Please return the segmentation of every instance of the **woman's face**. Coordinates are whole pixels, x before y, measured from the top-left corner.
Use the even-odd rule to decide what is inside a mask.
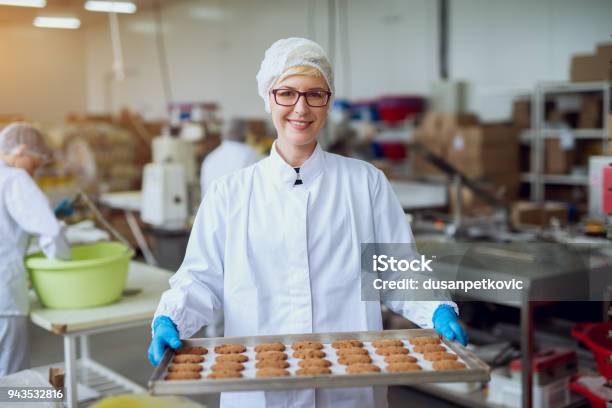
[[[278,105],[275,101],[274,96],[271,92],[269,96],[272,119],[278,135],[279,140],[284,144],[291,145],[295,147],[307,147],[315,144],[320,130],[325,123],[328,112],[328,106],[318,107],[312,107],[307,104],[304,96],[300,97],[294,106],[284,106]],[[271,90],[284,89],[296,90],[302,92],[320,90],[329,91],[326,81],[322,76],[318,77],[302,75],[292,75],[283,79],[273,86]]]

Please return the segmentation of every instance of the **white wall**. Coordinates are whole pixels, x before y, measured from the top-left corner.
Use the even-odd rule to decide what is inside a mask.
[[[266,49],[277,39],[292,36],[311,37],[330,52],[327,0],[298,1],[294,0],[276,0],[258,1],[246,0],[220,1],[184,1],[169,5],[163,12],[164,37],[170,65],[173,99],[180,102],[208,100],[220,102],[225,116],[264,116],[263,104],[257,93],[255,77]],[[335,51],[337,95],[355,98],[366,98],[392,93],[427,93],[432,79],[436,76],[435,55],[435,2],[424,0],[386,0],[378,2],[367,0],[342,0],[338,3],[347,11],[350,43],[350,64],[346,63],[345,43],[338,30]],[[135,16],[119,16],[128,78],[123,82],[109,85],[108,78],[111,65],[110,35],[105,24],[87,31],[88,109],[95,111],[107,111],[127,104],[141,110],[148,116],[158,116],[166,113],[156,46],[152,12]]]
[[[27,26],[0,26],[0,115],[18,114],[32,120],[46,122],[60,122],[68,112],[85,110],[85,104],[84,37],[77,31],[43,29]]]

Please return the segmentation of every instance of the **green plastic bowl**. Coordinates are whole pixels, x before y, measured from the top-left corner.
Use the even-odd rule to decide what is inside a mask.
[[[29,271],[33,286],[41,302],[45,307],[57,309],[77,309],[94,307],[114,302],[120,299],[126,282],[130,259],[134,256],[134,251],[117,242],[102,242],[93,244],[76,246],[72,247],[72,260],[64,261],[48,259],[41,253],[34,254],[26,259],[26,266]]]

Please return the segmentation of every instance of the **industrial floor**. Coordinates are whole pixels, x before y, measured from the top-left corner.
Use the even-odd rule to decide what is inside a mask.
[[[148,327],[141,327],[103,334],[94,335],[90,337],[90,346],[92,357],[96,360],[124,376],[145,387],[152,370],[146,358],[146,352],[150,336],[150,331]],[[34,367],[41,366],[63,361],[63,345],[62,338],[30,324],[31,356],[30,364]],[[431,408],[453,408],[458,406],[405,387],[391,387],[389,393],[389,408],[405,407],[418,408],[424,407]],[[209,395],[207,396],[199,396],[193,399],[211,408],[217,408],[219,404],[219,395]]]

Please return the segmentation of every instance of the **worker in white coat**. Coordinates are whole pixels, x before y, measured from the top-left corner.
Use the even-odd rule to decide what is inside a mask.
[[[223,139],[220,145],[206,156],[202,163],[200,176],[202,197],[204,197],[206,191],[213,181],[220,177],[255,163],[263,158],[258,152],[246,143],[246,137],[247,127],[244,120],[236,119],[232,119],[226,125],[222,135]]]
[[[63,232],[63,227],[55,217],[46,197],[38,187],[32,177],[37,168],[50,156],[50,151],[41,133],[26,123],[16,123],[8,126],[0,132],[0,276],[2,283],[0,287],[0,377],[28,368],[28,345],[27,316],[29,312],[29,301],[26,271],[24,265],[24,256],[31,235],[38,236],[41,249],[47,257],[70,259],[70,248]]]
[[[214,180],[255,163],[263,158],[258,152],[246,143],[247,124],[244,120],[236,119],[231,119],[225,126],[222,135],[223,139],[220,145],[206,156],[202,163],[200,175],[201,185],[201,193],[203,199],[208,188]],[[224,319],[222,310],[215,311],[214,321],[208,324],[205,330],[208,337],[218,337],[223,336],[223,329]]]
[[[226,336],[249,336],[278,334],[382,330],[381,303],[360,300],[361,243],[414,243],[413,237],[400,205],[383,173],[366,162],[327,153],[317,144],[317,137],[327,118],[329,104],[334,90],[331,66],[322,48],[311,40],[291,38],[275,42],[267,51],[257,78],[259,92],[271,116],[278,135],[269,157],[240,171],[220,179],[211,186],[197,214],[183,263],[170,282],[170,289],[163,294],[153,322],[153,338],[148,352],[152,364],[158,364],[166,347],[181,347],[180,338],[189,338],[201,327],[210,323],[215,310],[224,308]],[[386,407],[386,387],[221,393],[221,407]],[[452,302],[393,301],[386,304],[393,310],[422,327],[433,327],[447,337],[465,343],[465,334],[458,321],[456,305]]]

